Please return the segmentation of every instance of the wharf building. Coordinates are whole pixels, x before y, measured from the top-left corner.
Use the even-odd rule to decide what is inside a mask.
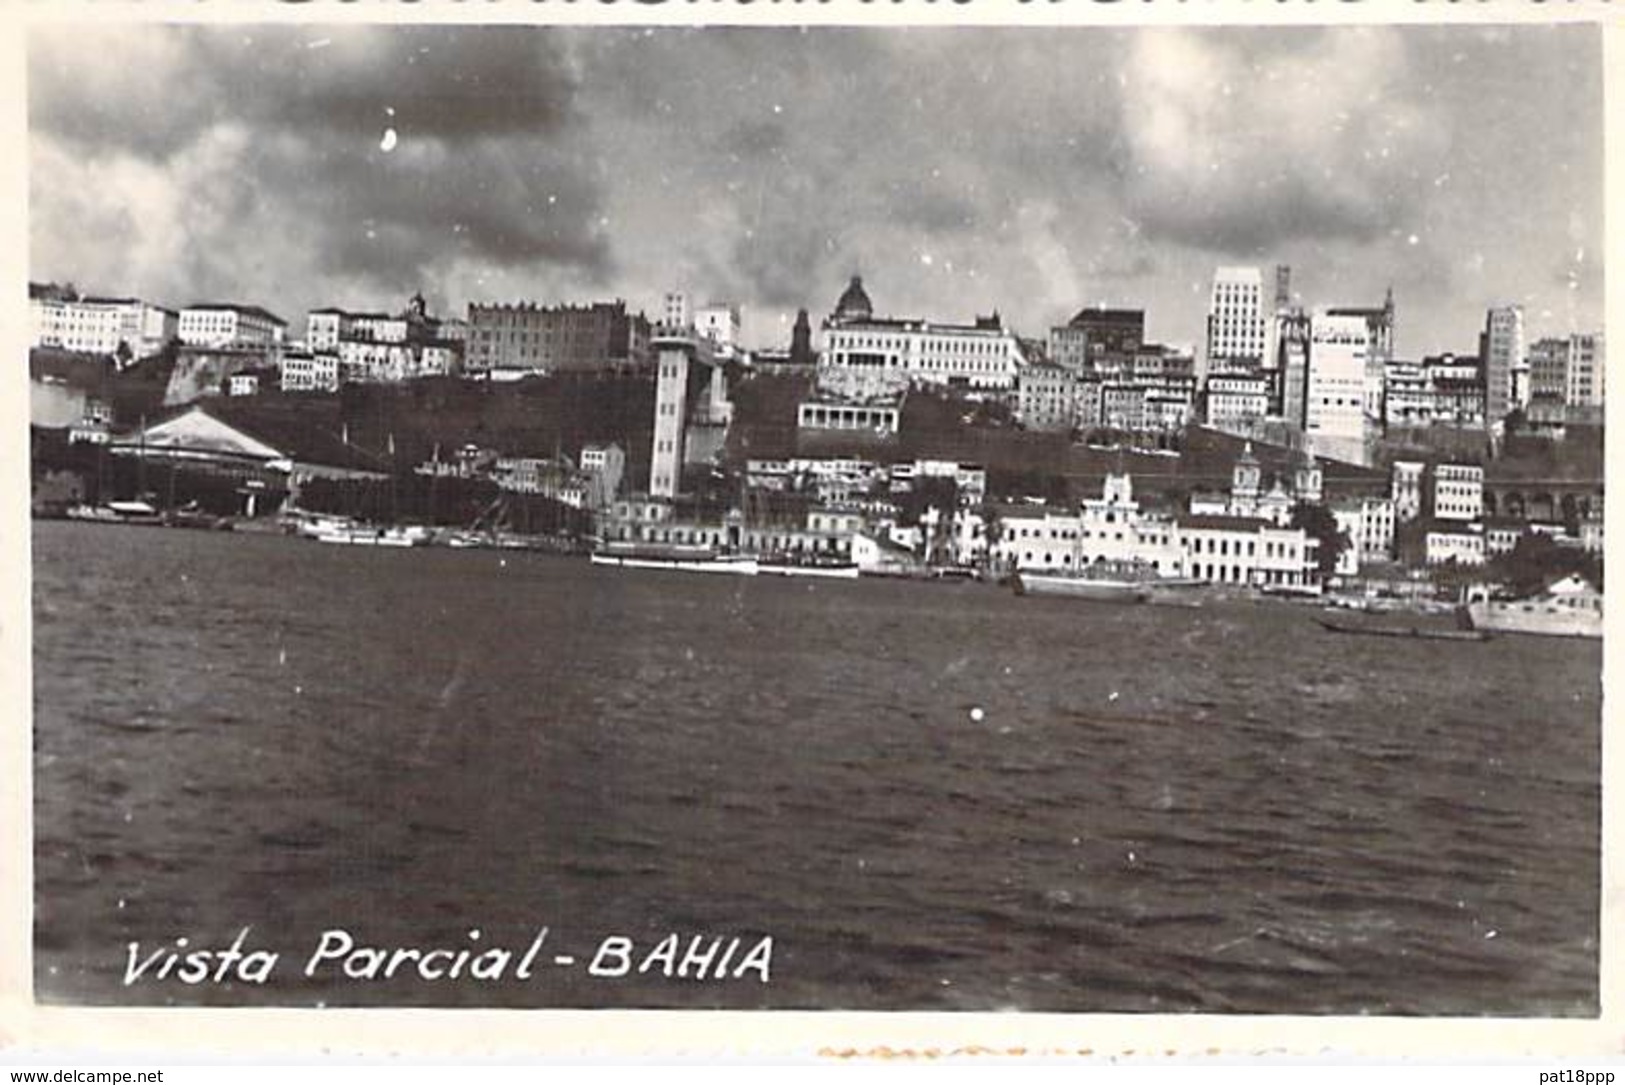
[[[113,356],[119,368],[156,353],[178,336],[178,312],[135,298],[81,297],[66,288],[30,282],[29,287],[30,315],[30,346]]]
[[[464,366],[468,374],[500,379],[561,372],[645,366],[650,359],[651,327],[642,313],[629,313],[624,300],[579,305],[540,306],[533,303],[503,304],[469,304]]]
[[[834,371],[889,390],[900,382],[942,386],[976,392],[1015,393],[1018,375],[1026,360],[1019,341],[995,313],[967,325],[938,323],[922,319],[876,318],[860,277],[854,275],[831,315],[824,320],[820,378]]]
[[[1109,475],[1100,498],[1084,500],[1075,515],[1044,507],[1016,506],[1000,509],[991,551],[999,566],[1016,570],[1061,572],[1081,570],[1102,562],[1139,564],[1163,577],[1187,577],[1219,584],[1311,592],[1319,591],[1318,541],[1301,529],[1277,527],[1266,520],[1249,517],[1192,513],[1173,515],[1146,512],[1133,497],[1131,475]]]

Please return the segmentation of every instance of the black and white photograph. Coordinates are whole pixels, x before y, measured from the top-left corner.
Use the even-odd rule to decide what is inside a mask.
[[[25,28],[28,443],[31,640],[31,981],[37,1006],[849,1011],[1595,1020],[1603,1012],[1604,30],[1586,21],[1291,25],[564,25],[330,20],[35,19]]]

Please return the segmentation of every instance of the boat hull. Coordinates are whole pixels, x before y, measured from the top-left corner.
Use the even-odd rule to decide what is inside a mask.
[[[753,559],[690,558],[672,557],[645,557],[599,553],[595,552],[590,557],[592,564],[611,567],[754,576],[761,572],[759,563]]]
[[[1146,602],[1152,593],[1146,584],[1122,581],[1092,580],[1088,578],[1021,573],[1015,577],[1015,589],[1018,594],[1035,595],[1055,595],[1092,601],[1134,604]]]
[[[759,563],[760,575],[773,575],[789,577],[802,577],[828,579],[857,579],[860,574],[857,565],[806,565]]]
[[[1474,629],[1510,633],[1578,638],[1601,638],[1603,634],[1603,618],[1600,612],[1538,604],[1502,603],[1470,603],[1466,609]]]

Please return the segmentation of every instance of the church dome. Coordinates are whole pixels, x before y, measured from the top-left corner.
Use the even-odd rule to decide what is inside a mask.
[[[862,285],[861,277],[854,275],[837,303],[834,316],[838,320],[868,319],[872,317],[872,304]]]

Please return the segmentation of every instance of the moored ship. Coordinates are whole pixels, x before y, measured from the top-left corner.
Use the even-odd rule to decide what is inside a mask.
[[[761,571],[760,563],[753,557],[722,553],[711,547],[701,545],[610,542],[591,552],[591,562],[596,565],[626,568],[683,571],[755,576]]]
[[[1512,600],[1481,599],[1467,603],[1465,611],[1474,629],[1551,636],[1599,638],[1603,635],[1603,593],[1575,573],[1547,586],[1543,592],[1527,598]]]
[[[1164,582],[1154,570],[1140,563],[1101,561],[1076,572],[1045,573],[1022,571],[1016,573],[1013,581],[1016,594],[1041,595],[1058,595],[1103,602],[1142,603],[1151,600],[1155,590]],[[1185,582],[1167,581],[1168,586]]]

